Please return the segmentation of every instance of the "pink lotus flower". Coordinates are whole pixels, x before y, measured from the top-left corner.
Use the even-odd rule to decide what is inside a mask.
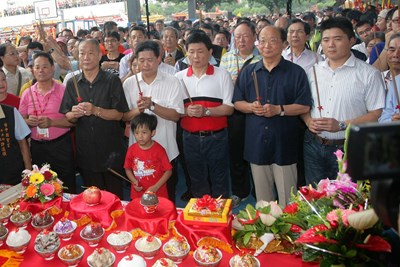
[[[55,190],[53,185],[49,184],[44,184],[40,186],[40,189],[41,193],[45,196],[49,196],[53,194]]]

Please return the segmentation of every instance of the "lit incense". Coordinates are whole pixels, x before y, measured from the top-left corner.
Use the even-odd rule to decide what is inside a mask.
[[[253,78],[255,89],[256,97],[256,101],[258,101],[261,105],[260,101],[260,99],[261,101],[259,92],[258,81],[257,76],[255,71],[253,71]]]
[[[191,104],[192,106],[193,104],[193,102],[188,90],[184,81],[182,80],[184,79],[180,79],[181,82],[183,86],[183,88],[188,97]]]

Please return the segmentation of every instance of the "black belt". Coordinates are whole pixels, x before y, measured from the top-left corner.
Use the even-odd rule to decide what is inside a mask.
[[[195,135],[201,137],[205,137],[221,132],[226,128],[224,128],[219,130],[213,131],[203,131],[191,132],[187,132],[190,133],[191,135]]]
[[[38,144],[49,144],[56,143],[62,140],[69,135],[70,135],[70,132],[67,132],[67,133],[57,138],[50,140],[36,140],[32,138],[31,141],[32,142]]]
[[[345,141],[345,139],[327,139],[323,138],[316,134],[313,134],[315,138],[315,140],[319,143],[323,145],[329,146],[338,145],[344,145]]]

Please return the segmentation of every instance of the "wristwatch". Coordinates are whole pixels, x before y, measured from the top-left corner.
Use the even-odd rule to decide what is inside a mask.
[[[205,116],[209,117],[210,115],[211,117],[211,111],[207,108],[205,108]]]
[[[285,116],[285,111],[283,107],[283,105],[280,105],[281,110],[279,114],[279,116]]]
[[[154,111],[155,109],[155,104],[152,100],[150,107],[149,108],[150,111]]]
[[[345,121],[340,121],[339,124],[340,131],[342,131],[346,130],[347,126]]]

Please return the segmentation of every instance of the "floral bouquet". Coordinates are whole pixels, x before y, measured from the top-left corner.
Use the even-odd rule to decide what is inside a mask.
[[[310,186],[301,188],[296,196],[292,197],[292,205],[297,205],[302,212],[302,219],[307,222],[307,226],[295,242],[302,245],[302,257],[304,261],[320,261],[322,266],[329,266],[338,264],[342,264],[346,266],[355,266],[358,264],[367,264],[367,266],[380,266],[380,263],[376,260],[378,252],[391,252],[391,245],[382,237],[383,229],[378,217],[368,202],[370,187],[369,182],[364,182],[354,183],[346,172],[346,160],[342,151],[338,150],[336,154],[339,166],[339,172],[336,180],[325,179],[320,181],[315,189]]]
[[[320,262],[320,266],[340,265],[345,266],[357,266],[357,264],[366,264],[366,266],[381,266],[381,262],[377,261],[378,253],[391,252],[391,246],[386,240],[382,238],[383,230],[381,223],[368,201],[370,190],[369,182],[352,182],[351,177],[345,172],[347,163],[345,155],[339,149],[336,153],[339,169],[337,180],[322,179],[316,187],[308,186],[301,187],[296,194],[292,193],[291,202],[283,210],[274,202],[259,201],[254,209],[251,205],[247,205],[245,210],[240,211],[237,217],[240,224],[234,237],[237,246],[256,249],[261,245],[258,241],[265,233],[273,233],[275,237],[283,247],[280,251],[301,254],[303,261],[311,261]]]
[[[51,170],[49,164],[45,164],[39,169],[37,165],[33,165],[33,170],[24,170],[22,173],[22,188],[21,197],[26,201],[35,202],[39,201],[43,203],[50,201],[57,197],[62,195],[63,191],[62,181],[58,178],[57,173]]]

